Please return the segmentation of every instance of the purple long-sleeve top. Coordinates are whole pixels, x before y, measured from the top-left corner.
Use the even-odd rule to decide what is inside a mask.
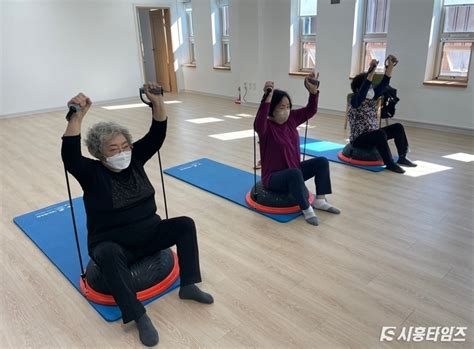
[[[300,167],[300,142],[297,127],[311,118],[316,114],[318,105],[319,91],[315,94],[310,94],[308,101],[307,106],[299,109],[291,110],[288,120],[283,124],[279,124],[273,121],[268,118],[270,103],[262,102],[256,116],[254,127],[259,137],[262,172],[262,183],[266,187],[272,173],[286,169]]]

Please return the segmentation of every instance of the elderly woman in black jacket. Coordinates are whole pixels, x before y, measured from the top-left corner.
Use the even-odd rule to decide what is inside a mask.
[[[176,244],[179,261],[181,285],[179,295],[181,299],[189,299],[208,304],[213,302],[212,296],[200,290],[195,284],[201,282],[197,239],[194,221],[188,217],[180,217],[163,220],[156,214],[155,191],[144,170],[145,163],[156,153],[163,143],[166,135],[167,119],[162,96],[150,93],[150,89],[160,87],[154,84],[144,84],[145,92],[153,106],[153,120],[149,131],[144,137],[134,143],[127,129],[115,123],[109,122],[98,123],[89,130],[86,139],[86,144],[90,152],[97,160],[84,157],[81,153],[81,124],[92,103],[88,97],[81,93],[71,99],[69,103],[79,105],[81,110],[72,115],[62,138],[62,158],[66,168],[79,182],[84,192],[84,201],[87,217],[88,239],[88,253],[101,269],[112,294],[121,310],[124,324],[133,320],[137,323],[140,341],[147,346],[152,346],[158,343],[159,337],[142,303],[138,301],[132,286],[132,278],[128,266],[134,261],[153,254]]]

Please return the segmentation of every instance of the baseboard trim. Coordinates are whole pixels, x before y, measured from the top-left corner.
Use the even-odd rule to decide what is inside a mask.
[[[333,115],[344,117],[345,116],[345,112],[343,111],[331,109],[323,108],[318,107],[318,113],[328,114]]]
[[[192,90],[180,90],[180,92],[181,92],[198,95],[209,97],[220,98],[228,100],[234,101],[237,99],[234,97],[223,95],[208,93],[200,91]],[[261,104],[259,103],[251,102],[247,101],[245,102],[241,100],[241,101],[240,105],[244,106],[253,107],[257,107]]]
[[[235,97],[231,97],[229,96],[216,94],[199,91],[195,90],[190,90],[186,89],[184,90],[179,91],[181,92],[188,93],[197,95],[220,98],[228,100],[235,100]]]

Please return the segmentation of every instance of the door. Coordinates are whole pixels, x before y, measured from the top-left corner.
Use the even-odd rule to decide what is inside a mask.
[[[176,74],[174,70],[174,58],[171,39],[170,17],[170,13],[169,9],[150,10],[150,19],[153,42],[153,48],[156,76],[156,82],[163,87],[164,91],[171,92],[177,92]]]
[[[145,82],[156,81],[155,61],[154,57],[153,46],[153,42],[151,30],[150,17],[150,8],[137,8],[138,15],[139,31],[140,43],[142,58],[142,64]]]

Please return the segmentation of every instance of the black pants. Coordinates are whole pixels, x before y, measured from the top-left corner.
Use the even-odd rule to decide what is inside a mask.
[[[324,157],[316,157],[302,162],[301,161],[300,168],[295,168],[287,169],[273,173],[270,178],[267,189],[278,192],[290,192],[295,198],[303,211],[309,207],[309,202],[306,193],[305,181],[313,177],[315,183],[317,195],[323,195],[332,193],[331,187],[329,161]]]
[[[137,300],[136,294],[131,285],[132,278],[129,268],[130,264],[146,256],[153,255],[158,251],[176,245],[179,262],[181,286],[197,283],[201,281],[197,239],[194,221],[188,217],[179,217],[160,221],[159,217],[154,224],[150,225],[149,231],[130,231],[128,235],[132,237],[136,234],[143,234],[149,238],[140,248],[136,247],[125,246],[121,243],[111,241],[101,242],[91,250],[91,256],[100,268],[104,278],[114,298],[122,313],[124,323],[137,319],[146,312],[141,302]]]
[[[355,139],[352,143],[354,147],[363,148],[369,148],[376,147],[386,165],[393,163],[393,158],[387,141],[394,138],[399,157],[405,157],[408,151],[408,143],[404,128],[399,122],[376,130],[364,133]]]

